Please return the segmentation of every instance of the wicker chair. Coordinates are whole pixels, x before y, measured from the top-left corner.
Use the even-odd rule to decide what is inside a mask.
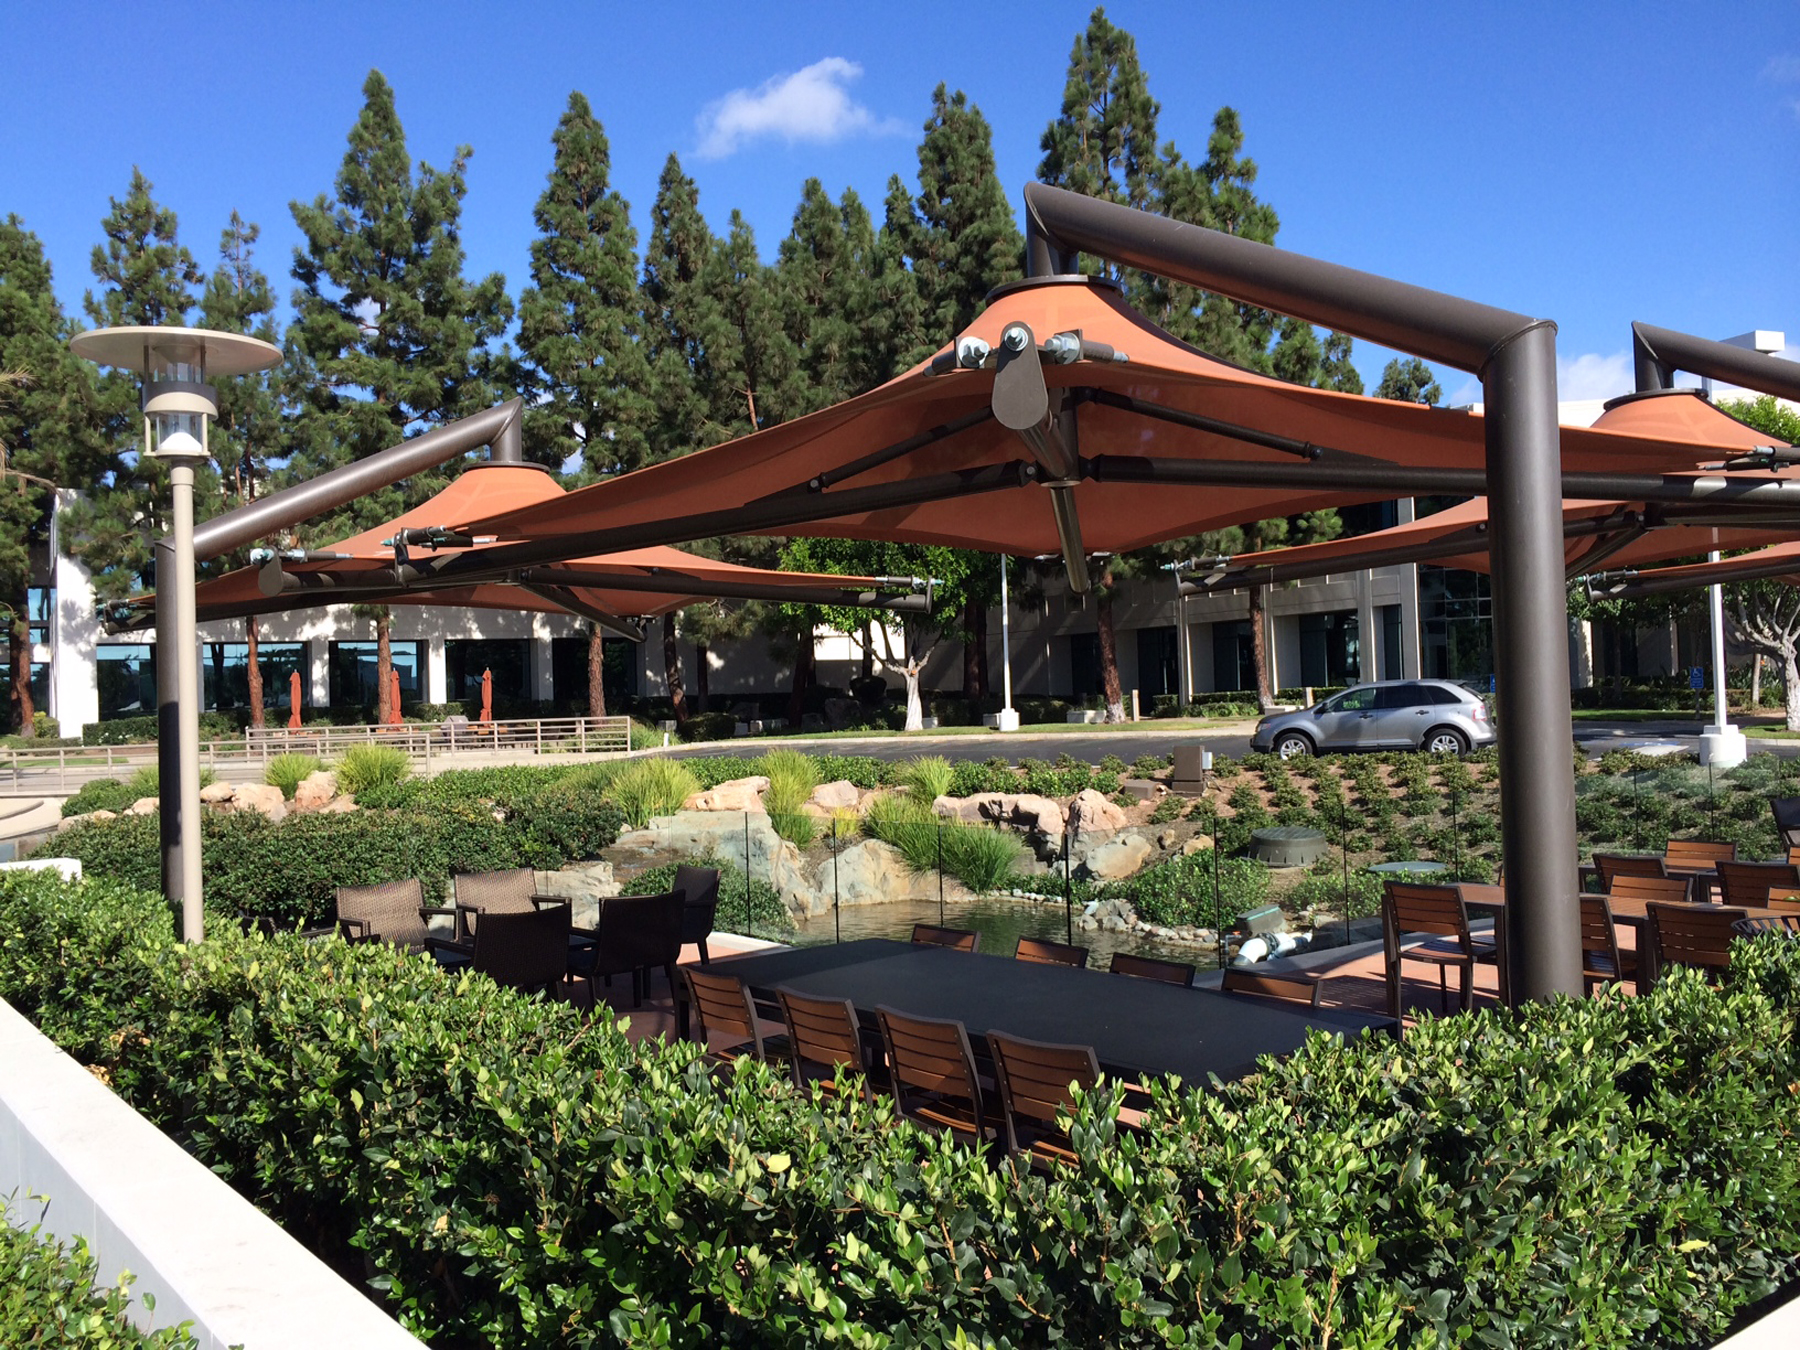
[[[1021,1157],[1040,1169],[1079,1161],[1070,1136],[1056,1124],[1057,1113],[1074,1107],[1072,1087],[1091,1088],[1099,1079],[1099,1067],[1092,1047],[1050,1044],[990,1031],[986,1038],[992,1050],[1008,1152],[1016,1163]]]
[[[1089,957],[1089,950],[1082,946],[1020,936],[1015,946],[1014,959],[1031,963],[1063,965],[1075,968],[1086,968]]]
[[[452,900],[457,916],[457,938],[469,938],[477,929],[480,917],[489,913],[524,913],[536,908],[540,898],[536,894],[535,875],[532,868],[511,868],[478,873],[457,873],[452,877]],[[549,903],[557,903],[549,898],[543,898]]]
[[[1732,926],[1735,934],[1745,937],[1755,937],[1771,933],[1784,935],[1790,938],[1800,939],[1800,911],[1771,916],[1747,917],[1734,922]]]
[[[430,936],[428,918],[435,915],[453,915],[455,911],[445,908],[427,908],[424,904],[423,887],[418,879],[368,885],[336,887],[335,896],[336,928],[311,930],[305,936],[316,937],[336,932],[350,942],[384,942],[415,954],[425,950]]]
[[[1632,950],[1621,950],[1607,897],[1583,895],[1580,899],[1580,932],[1584,980],[1590,995],[1600,983],[1630,980],[1636,985],[1638,977],[1637,953]],[[1631,877],[1632,881],[1659,880],[1672,882],[1676,879]]]
[[[1790,851],[1790,861],[1800,861],[1793,856],[1794,850],[1800,850],[1800,797],[1780,797],[1770,799],[1770,805],[1776,826],[1782,838],[1784,847]]]
[[[1224,971],[1220,986],[1223,992],[1266,1000],[1298,1004],[1314,1008],[1319,1007],[1325,981],[1321,979],[1260,973],[1250,969],[1233,967]]]
[[[1747,917],[1744,909],[1652,904],[1647,907],[1650,937],[1658,971],[1669,966],[1678,965],[1719,972],[1729,966],[1729,950],[1736,922]]]
[[[608,897],[601,901],[595,929],[574,929],[567,956],[569,970],[591,980],[599,978],[609,986],[614,975],[629,975],[632,979],[633,1007],[641,1007],[647,986],[647,971],[655,965],[667,965],[673,986],[673,960],[669,958],[671,922],[682,900],[678,892],[657,895]]]
[[[881,1005],[877,1010],[896,1105],[903,1116],[982,1146],[991,1138],[985,1103],[967,1031],[960,1021],[917,1017]]]
[[[720,874],[718,869],[683,865],[678,867],[673,882],[673,890],[685,898],[680,940],[682,945],[695,945],[702,968],[711,965],[706,941],[714,930],[719,899]]]
[[[776,992],[788,1032],[793,1076],[796,1087],[805,1092],[811,1082],[818,1082],[828,1093],[836,1090],[836,1069],[845,1068],[857,1074],[865,1097],[870,1097],[871,1059],[865,1033],[852,1003],[846,999],[817,998],[786,988],[778,988]]]
[[[1190,988],[1195,980],[1195,967],[1191,964],[1133,955],[1121,952],[1113,955],[1110,965],[1111,972],[1118,975],[1155,980]]]
[[[942,927],[918,922],[912,929],[911,942],[916,945],[940,946],[973,954],[979,950],[980,934],[976,931]]]
[[[566,903],[519,912],[490,912],[474,934],[470,968],[503,985],[529,992],[554,993],[561,989],[567,976],[570,927],[570,906]]]

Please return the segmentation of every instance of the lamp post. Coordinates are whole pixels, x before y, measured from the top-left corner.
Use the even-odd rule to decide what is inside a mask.
[[[270,369],[282,359],[279,347],[247,336],[199,329],[133,326],[96,330],[73,337],[70,347],[78,357],[139,374],[143,379],[144,455],[169,465],[172,493],[169,533],[155,544],[159,794],[163,892],[169,903],[180,908],[183,940],[203,940],[199,781],[199,676],[195,612],[194,485],[196,467],[208,457],[209,422],[218,414],[214,389],[206,383],[207,375],[238,375]]]

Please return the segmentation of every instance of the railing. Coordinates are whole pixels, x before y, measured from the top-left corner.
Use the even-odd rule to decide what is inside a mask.
[[[428,772],[479,756],[578,755],[619,753],[630,750],[631,719],[624,717],[508,720],[485,723],[451,719],[442,722],[336,726],[273,727],[250,731],[243,737],[201,742],[200,765],[225,779],[253,778],[260,781],[269,760],[283,753],[309,753],[328,763],[353,746],[379,744],[404,750],[421,772]],[[128,776],[157,762],[156,744],[76,746],[37,750],[13,749],[0,752],[0,793],[67,795],[91,780]]]

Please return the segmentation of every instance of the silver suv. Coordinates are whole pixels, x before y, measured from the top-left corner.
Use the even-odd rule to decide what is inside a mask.
[[[1266,716],[1257,724],[1250,741],[1252,751],[1277,754],[1284,759],[1330,751],[1397,749],[1461,755],[1474,747],[1492,744],[1496,738],[1483,700],[1464,686],[1440,679],[1375,682],[1350,688],[1305,710]]]

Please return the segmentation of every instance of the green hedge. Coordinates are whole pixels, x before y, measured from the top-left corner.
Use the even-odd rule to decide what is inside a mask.
[[[494,810],[476,804],[294,815],[276,825],[256,812],[206,812],[201,825],[207,902],[225,912],[266,917],[282,928],[330,923],[337,886],[372,884],[417,876],[430,904],[444,901],[451,873],[525,866],[548,869],[595,856],[616,839],[622,822],[617,809],[586,797],[570,800],[549,787],[529,801],[516,800],[517,816],[496,820]],[[152,891],[160,885],[159,821],[154,815],[79,823],[49,838],[40,848],[46,856],[79,858],[87,871]]]
[[[778,1070],[749,1063],[714,1077],[687,1045],[629,1044],[616,1027],[378,947],[230,936],[190,949],[161,936],[160,901],[115,885],[15,876],[0,880],[0,993],[213,1168],[341,1269],[364,1270],[411,1330],[448,1345],[911,1346],[1586,1346],[1703,1345],[1797,1270],[1800,1200],[1795,1133],[1800,943],[1741,944],[1726,990],[1678,970],[1646,997],[1596,999],[1424,1022],[1400,1046],[1377,1036],[1346,1045],[1321,1037],[1254,1078],[1195,1093],[1156,1082],[1142,1132],[1118,1129],[1112,1091],[1084,1099],[1070,1122],[1082,1162],[1052,1177],[1016,1177],[850,1093],[797,1095]]]
[[[142,1331],[130,1320],[132,1276],[126,1274],[110,1287],[97,1284],[98,1268],[85,1239],[78,1238],[70,1249],[34,1224],[27,1229],[10,1222],[0,1223],[0,1344],[9,1347],[67,1347],[71,1350],[126,1350],[133,1347],[153,1347],[157,1350],[197,1350],[199,1343],[189,1331],[190,1322],[153,1332]],[[154,1296],[144,1295],[146,1305],[154,1308]]]

